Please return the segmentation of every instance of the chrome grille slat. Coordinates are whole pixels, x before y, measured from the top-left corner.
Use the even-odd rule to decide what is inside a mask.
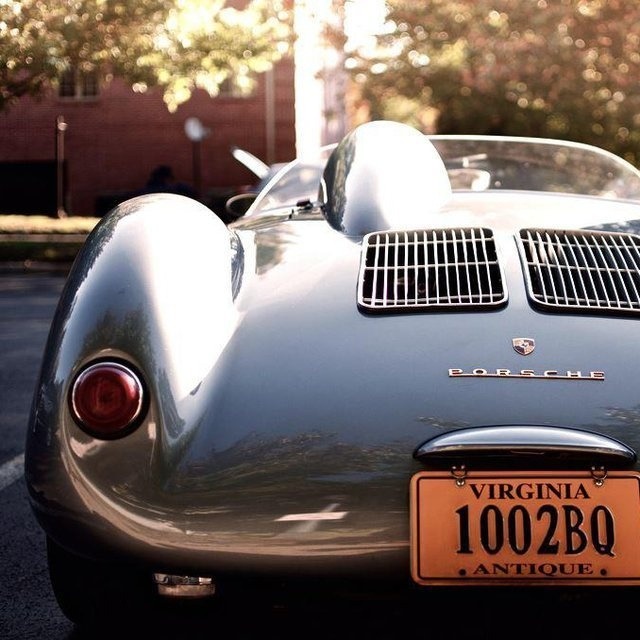
[[[490,230],[478,228],[375,232],[364,237],[358,291],[358,304],[362,309],[380,311],[423,310],[493,308],[506,303],[503,272],[498,259],[494,238]]]
[[[611,246],[608,246],[607,249],[609,256],[608,262],[611,264],[616,264],[616,261],[625,265],[625,269],[620,271],[620,273],[616,274],[616,279],[620,279],[616,291],[621,290],[625,297],[627,306],[631,304],[631,299],[629,291],[629,284],[634,290],[633,281],[626,279],[628,267],[627,262],[624,256],[620,251],[617,243],[615,243]],[[634,293],[637,297],[637,288]]]
[[[409,283],[408,271],[408,267],[409,247],[405,237],[403,241],[407,245],[407,249],[404,253],[404,265],[403,263],[404,271],[403,269],[404,275],[404,301],[406,305],[408,303],[409,293],[409,288],[406,283]]]
[[[598,252],[593,250],[588,238],[585,238],[584,246],[588,255],[587,259],[592,266],[592,270],[587,267],[587,273],[594,273],[598,280],[591,278],[594,283],[594,299],[596,302],[596,306],[601,306],[603,300],[604,302],[604,306],[611,307],[611,302],[602,275],[602,266],[598,259]]]
[[[602,312],[640,313],[640,236],[622,233],[579,230],[574,231],[543,229],[524,229],[519,232],[518,246],[524,268],[528,295],[535,304],[551,309]]]
[[[418,286],[420,266],[418,258],[418,242],[416,238],[413,243],[413,269],[414,291],[414,299],[418,299],[418,293],[419,291]]]
[[[565,252],[565,265],[567,266],[570,264],[577,264],[577,258],[573,248],[570,244],[568,247],[568,252],[571,258],[571,262],[567,258],[567,252]],[[569,282],[573,295],[573,299],[577,301],[580,297],[578,290],[579,285],[574,278],[569,278]]]
[[[440,293],[440,279],[441,278],[437,277],[440,272],[439,254],[437,240],[435,232],[432,231],[431,235],[432,237],[432,242],[431,246],[433,247],[435,269],[434,273],[435,277],[434,279],[435,285],[435,295],[437,300],[441,300]],[[427,289],[426,294],[425,305],[428,301],[428,293],[429,289]]]
[[[489,290],[489,296],[493,298],[493,291],[492,282],[493,280],[491,276],[489,264],[485,260],[484,264],[484,268],[486,272],[486,280]],[[484,232],[481,235],[481,245],[484,257],[487,255],[487,243],[486,238]],[[481,264],[480,259],[477,264]],[[493,240],[490,241],[493,243]]]
[[[547,255],[550,262],[552,261],[560,263],[562,254],[561,248],[559,245],[557,251],[554,245],[554,240],[547,233],[545,238],[547,246]],[[557,283],[552,277],[551,281],[552,285],[552,291],[554,298],[558,297],[560,295],[557,290],[561,288],[565,297],[566,297],[565,279],[561,277]]]
[[[626,294],[626,287],[622,286],[624,284],[621,278],[622,272],[612,267],[612,256],[610,246],[607,244],[606,246],[597,248],[604,266],[604,272],[611,281],[612,285],[611,290],[611,295],[614,299],[615,305],[619,307],[625,304],[620,297],[621,292],[627,297],[627,303],[629,302],[628,297]]]
[[[379,260],[380,244],[379,239],[376,239],[375,250],[374,248],[375,254],[375,261],[377,264]],[[373,277],[373,283],[372,287],[374,291],[377,290],[378,270],[374,269],[372,273]]]
[[[478,245],[477,247],[475,230],[472,229],[472,243],[473,261],[477,264],[479,264]],[[482,288],[481,274],[480,269],[475,269],[476,282],[478,290],[481,290]],[[491,280],[492,279],[488,278],[489,286],[489,294],[491,297],[492,293]]]
[[[385,298],[383,301],[384,304],[386,304],[386,293],[388,290],[388,271],[385,269],[383,273],[384,287],[383,289]],[[384,261],[386,265],[388,262],[388,255],[389,251],[388,244],[384,244],[384,253],[385,257]]]
[[[615,247],[627,268],[625,272],[626,279],[630,284],[633,291],[633,297],[626,287],[629,297],[629,302],[631,302],[632,297],[636,299],[640,299],[640,292],[630,273],[640,271],[640,255],[630,250],[629,244],[630,240],[624,236],[619,239],[624,248],[623,252],[617,243]]]
[[[467,249],[467,244],[466,240],[462,243],[463,259],[464,271],[464,275],[466,282],[466,289],[469,293],[471,290],[470,267]],[[464,240],[464,230],[461,230],[461,233]]]
[[[425,275],[425,282],[424,286],[425,292],[430,290],[430,286],[429,271],[428,266],[430,262],[429,249],[429,244],[426,230],[423,233],[423,244],[424,256],[423,267]],[[418,296],[415,300],[419,300]]]

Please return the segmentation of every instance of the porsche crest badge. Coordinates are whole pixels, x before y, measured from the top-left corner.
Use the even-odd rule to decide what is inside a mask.
[[[534,351],[535,347],[535,340],[532,338],[513,338],[512,343],[514,350],[519,354],[525,356],[530,354]]]

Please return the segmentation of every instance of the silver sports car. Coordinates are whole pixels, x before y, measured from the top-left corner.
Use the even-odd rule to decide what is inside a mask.
[[[441,592],[449,587],[613,586],[640,584],[640,393],[640,172],[619,157],[591,146],[555,140],[503,137],[427,136],[405,125],[377,120],[357,127],[338,144],[278,169],[242,216],[228,225],[198,201],[171,194],[142,195],[120,205],[98,223],[73,265],[50,331],[28,429],[26,477],[34,513],[46,533],[51,580],[62,611],[76,623],[136,610],[156,600],[190,598],[212,603],[257,592],[263,600],[316,589],[364,594],[373,588],[398,595]]]

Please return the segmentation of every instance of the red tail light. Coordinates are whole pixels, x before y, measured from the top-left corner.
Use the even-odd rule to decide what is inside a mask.
[[[131,368],[121,363],[102,361],[88,366],[79,373],[72,385],[69,398],[70,409],[73,417],[82,429],[94,437],[105,439],[117,438],[128,434],[139,425],[144,416],[147,403],[146,395],[139,375]]]

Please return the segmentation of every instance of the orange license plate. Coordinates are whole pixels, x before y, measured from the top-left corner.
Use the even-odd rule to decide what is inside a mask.
[[[640,584],[640,473],[619,471],[610,472],[600,487],[589,472],[469,472],[463,482],[457,483],[450,472],[419,472],[411,480],[411,563],[413,580],[422,585],[471,584]]]

